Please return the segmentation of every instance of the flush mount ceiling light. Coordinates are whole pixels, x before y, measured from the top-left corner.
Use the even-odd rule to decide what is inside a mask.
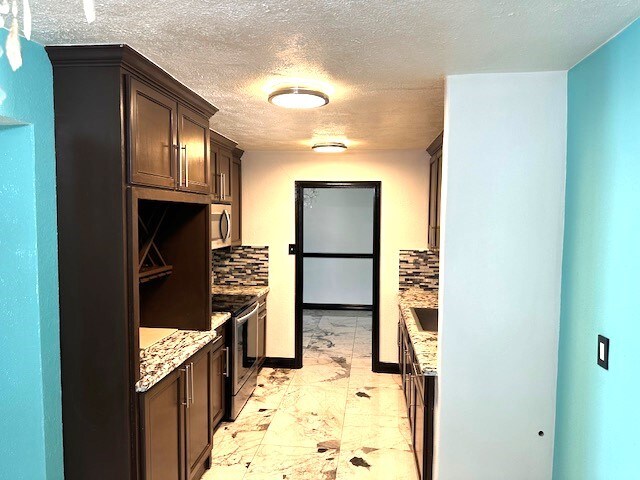
[[[301,109],[308,109],[320,107],[329,103],[329,97],[321,91],[302,87],[287,87],[276,90],[269,95],[268,99],[270,103],[284,108]]]
[[[324,153],[338,153],[343,152],[347,150],[347,146],[343,143],[339,142],[330,142],[326,143],[318,143],[313,145],[312,148],[315,152]]]

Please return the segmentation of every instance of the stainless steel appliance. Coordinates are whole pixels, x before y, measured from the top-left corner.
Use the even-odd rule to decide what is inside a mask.
[[[231,206],[223,204],[211,204],[211,248],[214,249],[226,247],[231,245],[232,223],[233,219],[231,213]]]
[[[233,313],[229,323],[231,340],[228,345],[230,356],[227,372],[229,389],[228,401],[229,405],[227,417],[234,421],[257,386],[259,343],[259,304],[255,296],[239,295],[212,295],[212,311],[224,311]]]

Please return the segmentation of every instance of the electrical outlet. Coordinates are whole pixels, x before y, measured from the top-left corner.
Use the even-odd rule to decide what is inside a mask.
[[[601,335],[598,335],[598,362],[597,360],[598,365],[607,370],[608,370],[609,356],[609,339]]]

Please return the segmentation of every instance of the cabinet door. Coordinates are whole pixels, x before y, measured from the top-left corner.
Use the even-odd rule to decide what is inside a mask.
[[[429,217],[428,221],[429,225],[428,230],[428,244],[431,249],[436,249],[437,228],[438,202],[439,204],[438,193],[438,162],[435,156],[431,159],[430,168],[429,197]]]
[[[190,376],[187,387],[188,406],[186,410],[186,422],[188,479],[199,477],[204,472],[203,461],[210,453],[212,444],[211,407],[210,395],[211,389],[211,365],[212,349],[210,344],[189,360],[186,365]]]
[[[441,214],[441,210],[442,198],[441,194],[442,172],[442,151],[438,152],[437,170],[438,174],[437,178],[436,195],[437,200],[436,215],[435,244],[438,251],[440,248],[440,236]]]
[[[181,370],[176,370],[163,380],[141,396],[141,419],[143,423],[141,436],[143,444],[143,479],[148,480],[184,480],[185,472],[184,445],[185,441],[184,432],[185,375]]]
[[[219,180],[221,184],[220,201],[227,203],[231,203],[233,200],[233,196],[231,180],[232,172],[232,165],[233,159],[231,150],[223,147],[220,147],[218,151],[217,166],[218,170],[217,172]]]
[[[403,328],[403,359],[402,366],[403,370],[402,374],[403,378],[403,386],[408,413],[409,414],[410,407],[412,403],[411,364],[412,363],[410,345],[406,328]]]
[[[209,126],[207,118],[182,105],[178,105],[179,121],[178,138],[180,147],[179,158],[179,186],[181,190],[199,193],[210,193],[210,154]]]
[[[211,419],[212,429],[215,429],[222,419],[224,415],[225,405],[225,391],[226,353],[227,351],[223,340],[214,351],[212,357],[211,376],[212,374],[211,387],[211,398],[212,408]]]
[[[211,177],[210,181],[211,187],[211,193],[213,197],[213,201],[217,202],[221,200],[222,186],[221,182],[221,178],[219,174],[219,148],[217,144],[212,141],[210,143],[210,171]]]
[[[230,190],[232,202],[231,210],[232,220],[232,235],[231,237],[232,245],[237,246],[242,245],[241,230],[241,160],[233,157],[231,167],[231,188]]]
[[[425,415],[424,394],[424,390],[420,388],[420,382],[422,379],[416,375],[414,382],[414,414],[412,432],[413,430],[413,443],[420,479],[424,479],[424,464],[425,442]]]
[[[177,102],[132,77],[129,82],[129,168],[130,182],[134,183],[169,188],[176,188],[177,164]]]

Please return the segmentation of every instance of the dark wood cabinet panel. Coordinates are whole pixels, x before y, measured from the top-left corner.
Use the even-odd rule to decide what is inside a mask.
[[[430,161],[429,201],[428,218],[428,245],[430,249],[436,251],[440,249],[441,197],[442,165],[442,148],[443,134],[440,134],[429,147],[427,150],[431,156]]]
[[[211,344],[191,358],[187,364],[189,375],[187,386],[188,405],[186,411],[186,422],[188,479],[192,480],[200,478],[204,470],[204,461],[211,451],[212,430],[211,421],[211,396],[210,398],[212,375],[211,369],[213,352]]]
[[[219,344],[217,348],[215,348],[211,358],[211,373],[212,377],[211,384],[211,402],[212,406],[211,417],[211,426],[214,430],[221,421],[224,416],[225,410],[225,375],[228,368],[226,364],[227,358],[227,349],[223,339]]]
[[[231,176],[232,168],[232,151],[229,149],[221,147],[218,151],[217,166],[217,173],[220,184],[221,184],[220,201],[226,203],[232,203],[233,197]]]
[[[210,178],[212,201],[215,202],[219,202],[220,200],[222,189],[221,183],[217,167],[218,163],[219,147],[212,139],[210,142]]]
[[[130,181],[134,183],[169,188],[174,188],[176,184],[176,155],[177,151],[176,130],[176,124],[178,104],[174,99],[161,93],[136,79],[130,78],[129,86],[130,124]]]
[[[416,458],[419,474],[419,478],[424,479],[425,467],[425,415],[424,392],[424,378],[418,375],[416,371],[413,380],[414,416],[412,424],[414,453]]]
[[[199,193],[210,193],[210,158],[209,123],[207,118],[180,104],[178,110],[179,123],[178,138],[180,147],[179,158],[179,170],[181,174],[179,180],[179,189]]]
[[[144,480],[184,480],[186,471],[184,454],[185,434],[185,412],[184,405],[186,397],[185,386],[185,372],[177,369],[141,397],[142,438],[144,455],[143,476]]]
[[[241,211],[241,159],[234,156],[232,160],[230,177],[231,179],[231,186],[230,190],[232,193],[231,214],[232,218],[231,240],[233,246],[238,246],[242,244],[241,227],[241,222],[242,218]]]

